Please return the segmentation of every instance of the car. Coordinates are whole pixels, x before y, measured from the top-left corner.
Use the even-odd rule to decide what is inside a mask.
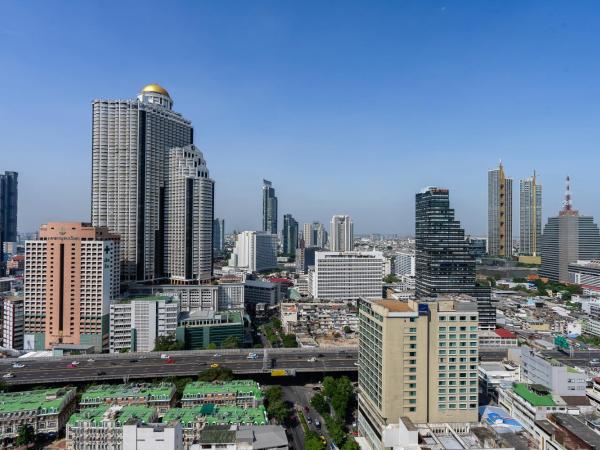
[[[3,376],[3,378],[12,378],[15,376],[11,373],[5,373]]]
[[[90,363],[96,362],[95,361],[95,359],[91,358],[90,358],[86,361]]]
[[[360,363],[356,362],[353,364],[358,367],[360,365],[358,364]]]
[[[325,445],[326,443],[326,438],[322,435],[320,435],[320,439],[323,444]]]
[[[140,361],[137,359],[130,359],[129,362],[132,363],[136,363]]]
[[[77,367],[77,365],[72,364],[74,363],[70,363],[65,367],[70,368],[72,369]]]
[[[323,353],[319,353],[318,356],[320,358],[324,357],[325,355]]]
[[[307,416],[306,419],[308,424],[312,423],[312,420],[310,416]]]
[[[175,363],[175,359],[171,357],[169,357],[166,359],[166,363],[169,364],[173,364]]]
[[[305,413],[306,411],[308,414],[309,411],[309,407],[308,406],[304,406]]]
[[[167,354],[161,354],[160,358],[163,359],[168,359],[171,357]]]
[[[219,364],[215,363],[213,363],[209,366],[214,369],[219,368]]]
[[[98,371],[97,374],[99,376],[106,375],[106,372],[104,371]]]
[[[308,362],[316,362],[316,358],[314,357],[312,357],[308,359]]]
[[[215,357],[220,357],[223,356],[219,353],[216,353],[212,356]]]
[[[20,363],[15,362],[12,366],[14,368],[21,368],[25,367],[25,365]]]
[[[77,361],[73,361],[70,363],[74,366],[78,366],[80,363]]]
[[[312,389],[315,391],[320,391],[323,389],[319,386],[314,386]]]
[[[321,424],[319,420],[317,418],[314,423],[316,428],[319,429],[321,428]]]
[[[259,356],[255,353],[249,353],[247,357],[247,359],[257,359],[258,357]]]

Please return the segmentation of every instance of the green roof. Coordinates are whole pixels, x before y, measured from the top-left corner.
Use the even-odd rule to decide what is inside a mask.
[[[75,388],[67,387],[46,389],[7,393],[0,393],[0,414],[8,414],[22,412],[33,412],[37,414],[53,414],[59,412],[68,397],[75,395]]]
[[[114,422],[118,425],[121,426],[131,420],[140,421],[144,423],[148,423],[152,421],[156,418],[156,411],[154,408],[138,405],[111,406],[106,405],[84,409],[79,412],[72,415],[67,423],[73,427],[78,426],[84,422],[89,422],[91,426],[101,426],[104,421]],[[111,407],[114,415],[110,414]]]
[[[169,401],[173,398],[176,389],[174,384],[170,383],[153,384],[139,383],[134,384],[104,385],[93,386],[81,395],[81,405],[89,404],[102,403],[122,400],[130,398],[149,402],[164,401]]]
[[[551,406],[555,406],[555,403],[553,399],[551,394],[540,395],[532,390],[530,385],[523,383],[515,383],[513,387],[515,393],[521,397],[529,403],[535,407]]]
[[[224,382],[192,382],[187,384],[183,392],[182,401],[188,401],[197,399],[209,395],[222,395],[232,393],[234,393],[239,396],[252,396],[259,401],[261,401],[263,397],[262,391],[257,383],[251,380],[234,380],[236,381]]]
[[[268,424],[266,417],[266,412],[264,406],[245,408],[226,405],[215,405],[211,408],[207,408],[207,404],[187,408],[172,408],[168,410],[163,419],[163,423],[170,423],[174,421],[180,422],[184,428],[192,428],[196,423],[201,422],[207,425],[233,424],[264,425]]]

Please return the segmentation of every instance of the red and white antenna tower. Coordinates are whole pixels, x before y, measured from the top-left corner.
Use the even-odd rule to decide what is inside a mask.
[[[565,199],[563,205],[563,210],[561,211],[561,215],[577,215],[577,211],[572,209],[572,204],[570,184],[570,178],[568,175],[566,178],[566,182]]]

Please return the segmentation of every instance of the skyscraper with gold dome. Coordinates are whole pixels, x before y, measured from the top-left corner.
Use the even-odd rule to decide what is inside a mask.
[[[170,150],[176,148],[187,148],[193,144],[193,129],[191,122],[173,110],[173,101],[167,90],[157,84],[147,84],[135,99],[123,100],[94,99],[92,106],[93,118],[92,153],[92,194],[91,209],[92,223],[96,226],[105,226],[121,236],[122,281],[145,280],[158,280],[165,277],[165,255],[167,243],[165,238],[166,194],[166,182]],[[211,207],[202,211],[183,211],[183,214],[209,216],[212,225],[212,202],[203,202]],[[192,274],[192,278],[210,279],[210,274]],[[198,234],[201,230],[188,230],[180,230],[185,240],[185,233]],[[195,242],[194,237],[188,236],[187,243]],[[202,257],[212,259],[210,251]],[[195,255],[199,253],[192,250],[188,254]],[[207,219],[199,223],[209,223]],[[212,230],[204,230],[212,235]],[[190,151],[198,151],[190,147]]]

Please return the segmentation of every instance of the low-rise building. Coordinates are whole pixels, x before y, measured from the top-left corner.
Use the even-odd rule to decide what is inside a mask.
[[[75,406],[76,389],[71,387],[60,387],[62,388],[45,389],[17,392],[10,392],[0,393],[0,436],[4,438],[13,438],[17,436],[19,428],[23,425],[31,425],[35,434],[46,434],[53,433],[58,434],[64,427]]]
[[[568,414],[557,413],[549,415],[545,420],[536,421],[536,432],[539,438],[540,444],[540,449],[545,450],[600,450],[600,434],[587,425],[585,419],[581,419]]]
[[[23,349],[24,339],[24,302],[23,297],[11,296],[0,299],[0,305],[2,309],[2,313],[1,317],[2,321],[2,340],[0,343],[1,346],[7,349],[19,350]]]
[[[480,362],[478,366],[479,383],[482,394],[487,397],[488,400],[498,401],[498,393],[501,388],[509,388],[516,382],[520,381],[520,367],[509,363],[489,362]]]
[[[66,427],[67,449],[72,450],[109,449],[118,450],[122,449],[124,433],[124,425],[138,423],[150,423],[157,420],[158,416],[155,409],[147,406],[137,405],[103,405],[84,409],[70,417]]]
[[[151,424],[147,424],[139,423],[130,423],[123,425],[122,450],[184,450],[183,435],[181,424],[176,422],[171,424],[157,423]]]
[[[518,339],[517,335],[503,328],[499,328],[494,330],[481,330],[479,336],[479,344],[481,348],[509,348],[518,347]]]
[[[241,311],[225,311],[217,313],[210,311],[196,311],[191,313],[182,313],[176,332],[176,337],[177,341],[183,344],[186,350],[195,350],[208,348],[209,344],[222,345],[225,340],[229,338],[236,338],[240,344],[244,342],[244,321]]]
[[[133,383],[129,384],[109,385],[102,385],[92,386],[81,395],[80,406],[81,409],[110,405],[138,405],[145,406],[156,409],[158,413],[162,415],[175,404],[176,386],[171,383],[152,384],[142,383]]]
[[[261,280],[246,280],[245,285],[245,303],[247,308],[251,311],[255,308],[257,304],[264,304],[272,306],[279,302],[281,298],[279,286],[275,283]]]
[[[175,335],[179,311],[179,304],[172,297],[164,296],[148,296],[121,300],[110,305],[110,353],[116,353],[124,351],[141,352],[154,351],[156,339],[161,336]]]
[[[342,333],[347,326],[353,331],[358,331],[358,309],[355,302],[333,302],[321,303],[315,302],[281,303],[281,319],[284,330],[289,333],[308,333],[316,335],[328,334],[334,332]]]
[[[247,408],[251,407],[256,408],[263,403],[263,394],[258,383],[251,380],[235,380],[227,382],[192,382],[187,384],[183,392],[181,403],[183,407],[190,407],[209,403],[217,405],[229,405]]]

